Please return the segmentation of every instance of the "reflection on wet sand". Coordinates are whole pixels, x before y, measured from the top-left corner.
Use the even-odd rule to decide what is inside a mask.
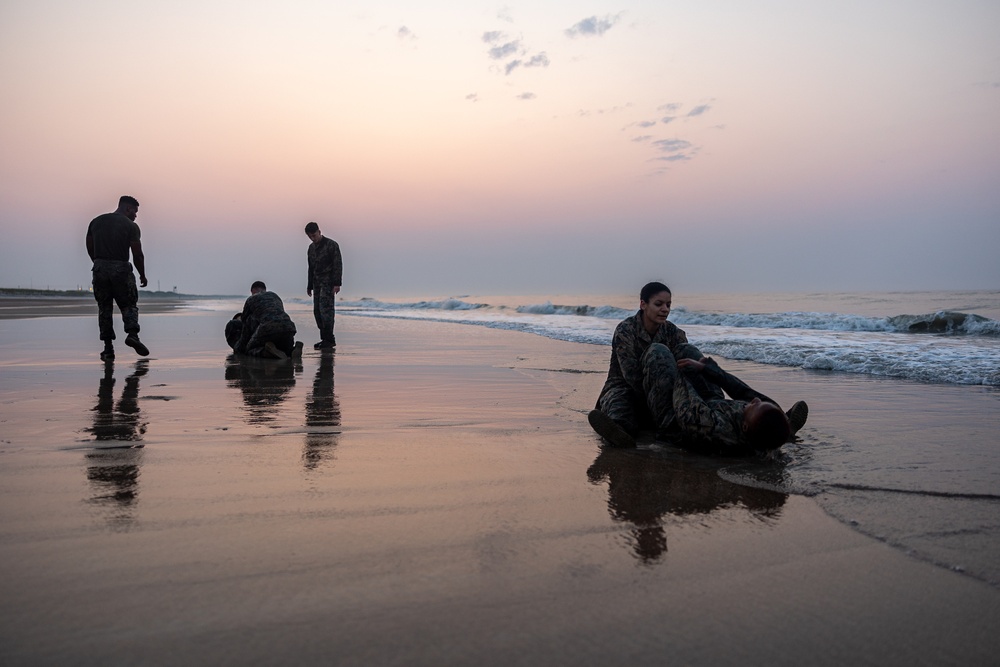
[[[138,483],[143,453],[141,442],[147,426],[138,404],[139,381],[148,371],[148,359],[136,360],[132,374],[125,378],[120,398],[115,403],[114,392],[114,361],[106,361],[98,389],[97,404],[93,409],[93,425],[85,431],[92,433],[98,444],[95,449],[87,454],[87,477],[94,493],[88,502],[109,510],[108,521],[114,528],[127,528],[133,523],[138,495]]]
[[[651,451],[603,448],[586,473],[592,484],[608,481],[608,511],[613,519],[630,524],[629,543],[637,559],[647,564],[655,562],[668,550],[664,516],[707,515],[723,509],[742,507],[755,517],[764,519],[777,516],[787,497],[784,493],[734,484],[718,477],[719,463],[713,460],[681,456],[663,456]]]
[[[250,425],[265,425],[275,421],[278,415],[278,408],[295,386],[295,375],[302,372],[302,365],[288,360],[277,360],[239,355],[229,355],[226,360],[225,376],[228,387],[241,389],[246,412],[245,419]]]
[[[332,459],[334,449],[337,443],[337,437],[340,432],[341,416],[340,406],[334,391],[334,367],[335,353],[331,350],[323,352],[313,383],[312,390],[306,402],[305,418],[306,430],[305,445],[303,453],[303,463],[307,469],[314,469],[325,459]]]

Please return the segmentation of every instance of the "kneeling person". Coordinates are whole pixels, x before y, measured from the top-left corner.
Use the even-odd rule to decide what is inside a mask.
[[[296,328],[291,319],[284,310],[282,301],[278,295],[267,290],[265,283],[256,280],[251,287],[251,295],[245,302],[243,311],[235,316],[226,326],[226,340],[237,354],[283,359],[301,356],[302,343],[294,340]]]

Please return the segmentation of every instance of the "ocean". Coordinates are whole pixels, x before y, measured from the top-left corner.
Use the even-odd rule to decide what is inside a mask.
[[[703,353],[734,361],[740,377],[766,377],[782,386],[810,403],[810,419],[797,442],[786,445],[774,459],[718,461],[718,474],[732,482],[811,496],[829,513],[861,531],[917,557],[1000,586],[1000,438],[1000,291],[940,291],[928,292],[697,294],[675,293],[670,318]],[[583,345],[606,347],[595,354],[607,355],[616,324],[637,311],[638,296],[578,296],[564,295],[502,296],[457,295],[422,300],[377,298],[343,299],[337,303],[340,316],[436,321],[520,331]],[[284,299],[295,320],[311,321],[311,305],[307,299]],[[193,307],[213,310],[239,309],[236,301],[204,301]],[[669,459],[680,455],[651,445],[647,454]]]

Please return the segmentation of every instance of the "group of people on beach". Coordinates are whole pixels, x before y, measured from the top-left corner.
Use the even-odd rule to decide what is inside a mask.
[[[113,308],[116,303],[121,313],[126,337],[125,343],[143,357],[149,354],[148,347],[139,340],[138,293],[133,267],[138,271],[141,288],[148,286],[140,229],[136,221],[139,203],[133,196],[121,196],[116,211],[103,214],[91,221],[86,234],[86,247],[93,264],[93,292],[98,305],[99,338],[105,343],[100,358],[106,361],[115,359],[114,345]],[[234,352],[245,355],[283,359],[301,356],[303,344],[295,341],[296,328],[278,295],[267,290],[265,282],[257,280],[251,286],[251,296],[246,300],[243,310],[227,323],[224,336]],[[313,345],[315,349],[326,350],[334,348],[335,298],[342,286],[343,263],[339,243],[323,235],[316,222],[309,222],[304,230],[310,242],[307,254],[308,266],[307,295],[314,299],[314,317],[320,332],[320,341]]]
[[[619,324],[614,332],[609,373],[596,405],[587,418],[593,429],[612,447],[634,447],[641,431],[653,431],[656,440],[703,453],[737,455],[774,451],[790,440],[807,420],[808,408],[804,401],[798,401],[785,413],[777,402],[745,384],[689,343],[684,332],[667,320],[673,299],[670,289],[661,282],[650,282],[641,289],[639,311]],[[135,222],[139,205],[135,197],[121,196],[117,210],[94,218],[87,231],[86,246],[93,263],[93,290],[98,304],[100,337],[105,344],[101,359],[114,359],[112,315],[113,302],[121,309],[127,345],[144,357],[150,353],[139,337],[136,281],[129,260],[130,251],[143,288],[147,283],[139,226]],[[242,311],[226,324],[225,338],[236,354],[284,359],[301,357],[303,344],[295,341],[296,327],[284,309],[280,297],[259,280],[254,282]],[[316,222],[309,222],[304,230],[309,240],[307,294],[314,298],[314,316],[322,338],[313,347],[322,350],[334,348],[335,295],[341,290],[343,265],[339,244],[323,235]]]

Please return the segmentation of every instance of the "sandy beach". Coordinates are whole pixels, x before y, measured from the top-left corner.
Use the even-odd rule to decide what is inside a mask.
[[[584,419],[603,382],[609,347],[560,342],[524,333],[431,322],[338,317],[336,353],[311,351],[314,331],[307,318],[295,316],[308,351],[300,364],[232,359],[221,333],[229,314],[183,311],[155,314],[145,309],[140,319],[151,356],[141,360],[123,345],[114,364],[99,362],[95,315],[0,320],[0,663],[5,665],[326,664],[351,665],[621,665],[666,663],[698,665],[980,665],[995,664],[999,650],[1000,589],[912,557],[829,516],[813,498],[731,483],[718,475],[720,461],[678,453],[604,450]],[[808,401],[851,407],[854,397],[834,380],[817,385],[806,375],[745,363],[736,368],[764,393],[786,396],[790,385]],[[836,430],[835,418],[815,409],[809,428]]]

